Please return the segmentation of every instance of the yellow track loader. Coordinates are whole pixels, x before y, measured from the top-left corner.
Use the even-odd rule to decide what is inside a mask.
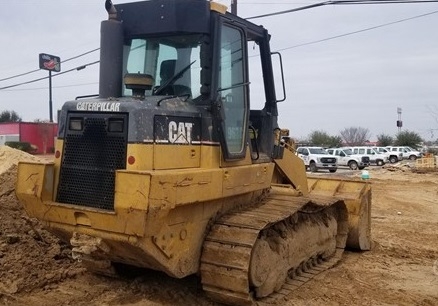
[[[281,142],[282,133],[277,123],[278,113],[272,59],[269,42],[270,36],[265,28],[229,13],[224,6],[204,0],[153,0],[117,5],[106,2],[109,19],[101,23],[101,35],[99,96],[95,97],[80,97],[63,105],[59,118],[59,130],[53,162],[19,162],[16,193],[29,215],[38,219],[54,234],[72,245],[73,256],[81,260],[87,268],[98,273],[113,274],[115,262],[162,271],[177,279],[198,273],[204,290],[212,298],[227,304],[245,305],[275,302],[339,260],[345,247],[366,250],[370,248],[370,222],[371,190],[368,182],[319,179],[307,179],[303,162]],[[258,46],[263,79],[264,105],[263,109],[252,109],[249,99],[251,80],[248,71],[248,47]]]

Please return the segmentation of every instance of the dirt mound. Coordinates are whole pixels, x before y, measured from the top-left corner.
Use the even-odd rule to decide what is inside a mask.
[[[38,157],[27,153],[20,150],[14,149],[7,146],[0,146],[0,174],[2,174],[9,170],[9,168],[13,166],[13,165],[17,165],[19,161],[41,161],[41,158]]]
[[[37,220],[28,218],[22,206],[18,201],[14,193],[17,176],[17,164],[19,160],[38,160],[38,158],[23,152],[6,147],[0,147],[0,305],[3,298],[8,298],[12,294],[23,292],[28,292],[36,288],[42,288],[66,278],[72,277],[84,270],[71,259],[71,252],[69,246],[47,232]]]

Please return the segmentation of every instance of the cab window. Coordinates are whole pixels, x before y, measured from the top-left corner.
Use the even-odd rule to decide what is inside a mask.
[[[202,35],[198,34],[193,34],[189,35],[182,35],[154,38],[136,38],[126,41],[124,45],[123,70],[123,75],[132,74],[140,75],[148,78],[152,83],[152,87],[144,94],[149,95],[157,94],[158,95],[186,95],[194,99],[200,96],[201,81],[200,80],[200,52],[202,41]],[[123,96],[132,96],[132,90],[124,86]]]

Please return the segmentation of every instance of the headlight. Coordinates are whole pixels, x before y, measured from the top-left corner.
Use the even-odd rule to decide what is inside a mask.
[[[78,131],[82,131],[83,129],[83,118],[70,118],[69,125],[69,129],[71,130]]]
[[[111,132],[123,132],[124,128],[124,121],[123,119],[115,118],[110,118],[108,124],[108,131]]]

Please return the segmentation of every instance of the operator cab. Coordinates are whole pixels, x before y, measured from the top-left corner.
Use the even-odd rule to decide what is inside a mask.
[[[252,162],[268,162],[277,156],[280,138],[277,122],[277,104],[269,43],[269,35],[266,29],[226,12],[226,7],[216,3],[202,0],[188,0],[184,1],[166,0],[126,3],[113,6],[111,1],[106,0],[109,20],[102,22],[99,99],[120,98],[127,102],[145,103],[151,111],[164,113],[164,109],[158,110],[160,106],[167,107],[182,102],[187,102],[183,107],[186,111],[190,110],[204,118],[204,126],[211,129],[202,133],[202,141],[213,143],[220,143],[224,161],[236,161],[246,159],[249,149]],[[249,92],[250,88],[248,57],[248,42],[259,47],[261,68],[263,75],[265,102],[264,108],[259,110],[250,110]],[[171,111],[178,111],[176,105]]]

